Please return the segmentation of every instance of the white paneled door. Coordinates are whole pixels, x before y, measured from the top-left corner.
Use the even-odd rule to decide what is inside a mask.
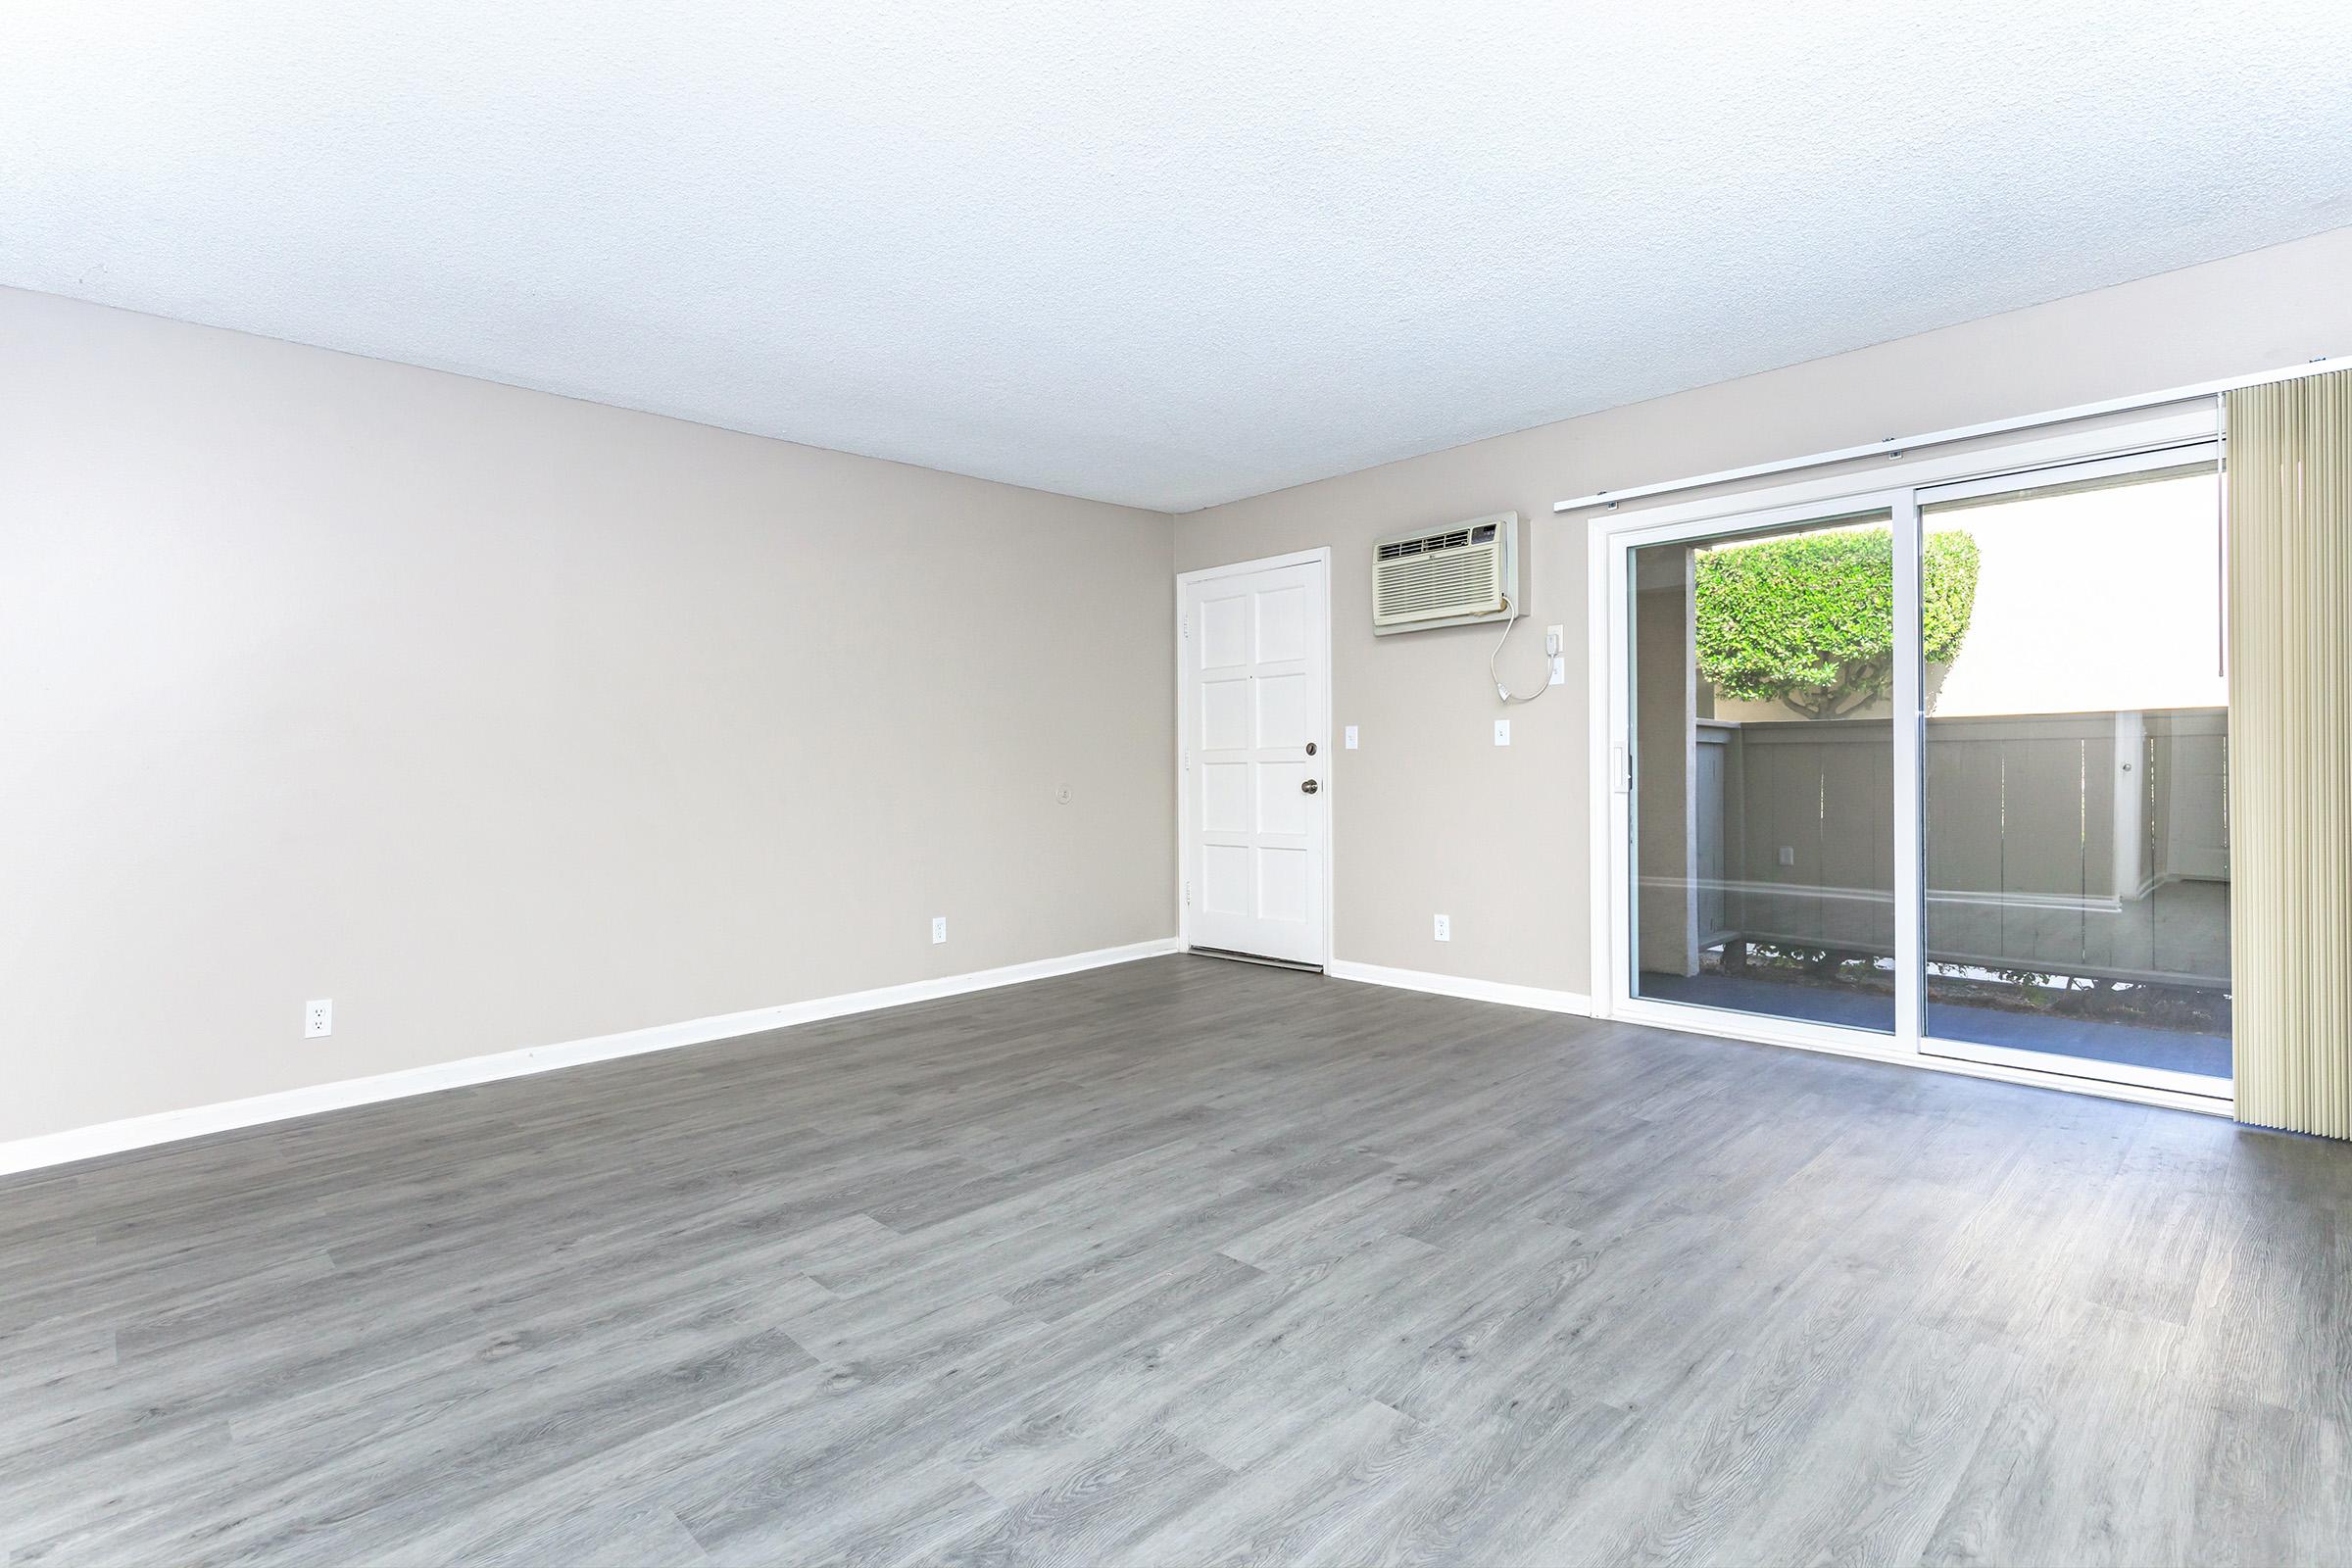
[[[1189,945],[1322,965],[1327,959],[1329,822],[1328,559],[1318,554],[1185,575],[1180,581],[1180,758],[1185,932]]]

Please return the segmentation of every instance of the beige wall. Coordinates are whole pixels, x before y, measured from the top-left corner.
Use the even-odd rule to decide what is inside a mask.
[[[1554,499],[2255,370],[2352,350],[2352,228],[2292,244],[1717,386],[1545,426],[1190,514],[1176,522],[1179,570],[1327,544],[1334,547],[1334,725],[1358,724],[1362,749],[1335,754],[1336,950],[1340,958],[1584,993],[1589,976],[1583,523],[1552,519]],[[1538,678],[1543,624],[1568,624],[1571,684],[1513,710],[1514,746],[1494,749],[1490,724],[1499,711],[1485,672],[1494,630],[1463,628],[1375,639],[1370,635],[1368,541],[1386,531],[1509,510],[1533,518],[1529,591],[1533,626],[1515,631],[1503,667],[1521,691]],[[1452,914],[1451,943],[1431,941],[1431,913]],[[1563,302],[1531,302],[1531,309],[1574,309]]]
[[[22,292],[0,290],[0,1139],[547,1043],[1163,937],[1174,931],[1169,519]],[[334,1036],[301,1040],[299,1010],[309,997],[334,999]]]
[[[1340,957],[1571,991],[1588,990],[1583,525],[1551,518],[1555,498],[2352,351],[2352,229],[2249,256],[1190,514],[1167,519],[442,375],[0,289],[0,1140],[433,1062],[1160,937],[1174,926],[1170,571],[1333,544],[1336,725],[1359,725],[1363,749],[1334,754]],[[1521,691],[1540,679],[1542,626],[1567,625],[1571,683],[1512,710],[1515,745],[1493,747],[1488,627],[1372,638],[1367,542],[1379,532],[1511,509],[1528,518],[1530,610],[1503,665]],[[300,1004],[332,996],[336,1035],[300,1040]],[[1451,944],[1430,940],[1434,911],[1452,915]],[[931,914],[951,917],[952,942],[928,943]]]

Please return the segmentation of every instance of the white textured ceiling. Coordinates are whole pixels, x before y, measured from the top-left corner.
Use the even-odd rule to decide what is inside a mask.
[[[2352,5],[2343,0],[2021,0],[2008,4],[1410,4],[1385,0],[1135,5],[915,0],[10,0],[0,7],[0,281],[1068,493],[1178,511],[1893,337],[2352,222]]]

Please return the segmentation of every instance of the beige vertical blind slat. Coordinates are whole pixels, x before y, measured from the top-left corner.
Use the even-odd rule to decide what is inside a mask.
[[[2230,596],[2230,800],[2232,857],[2235,1097],[2239,1121],[2352,1139],[2352,372],[2336,372],[2227,393]]]

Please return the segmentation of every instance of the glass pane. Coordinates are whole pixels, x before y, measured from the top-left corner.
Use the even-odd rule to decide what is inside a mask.
[[[2228,704],[2223,670],[2219,475],[2209,460],[2187,466],[2036,488],[1927,508],[1924,514],[1926,950],[1928,1036],[2071,1057],[2066,1070],[2097,1072],[2120,1064],[2228,1078],[2230,1068]]]
[[[1883,512],[1710,540],[1642,547],[1633,552],[1632,667],[1635,725],[1633,992],[1640,997],[1890,1032],[1894,1025],[1891,677],[1892,546],[1888,515]]]

